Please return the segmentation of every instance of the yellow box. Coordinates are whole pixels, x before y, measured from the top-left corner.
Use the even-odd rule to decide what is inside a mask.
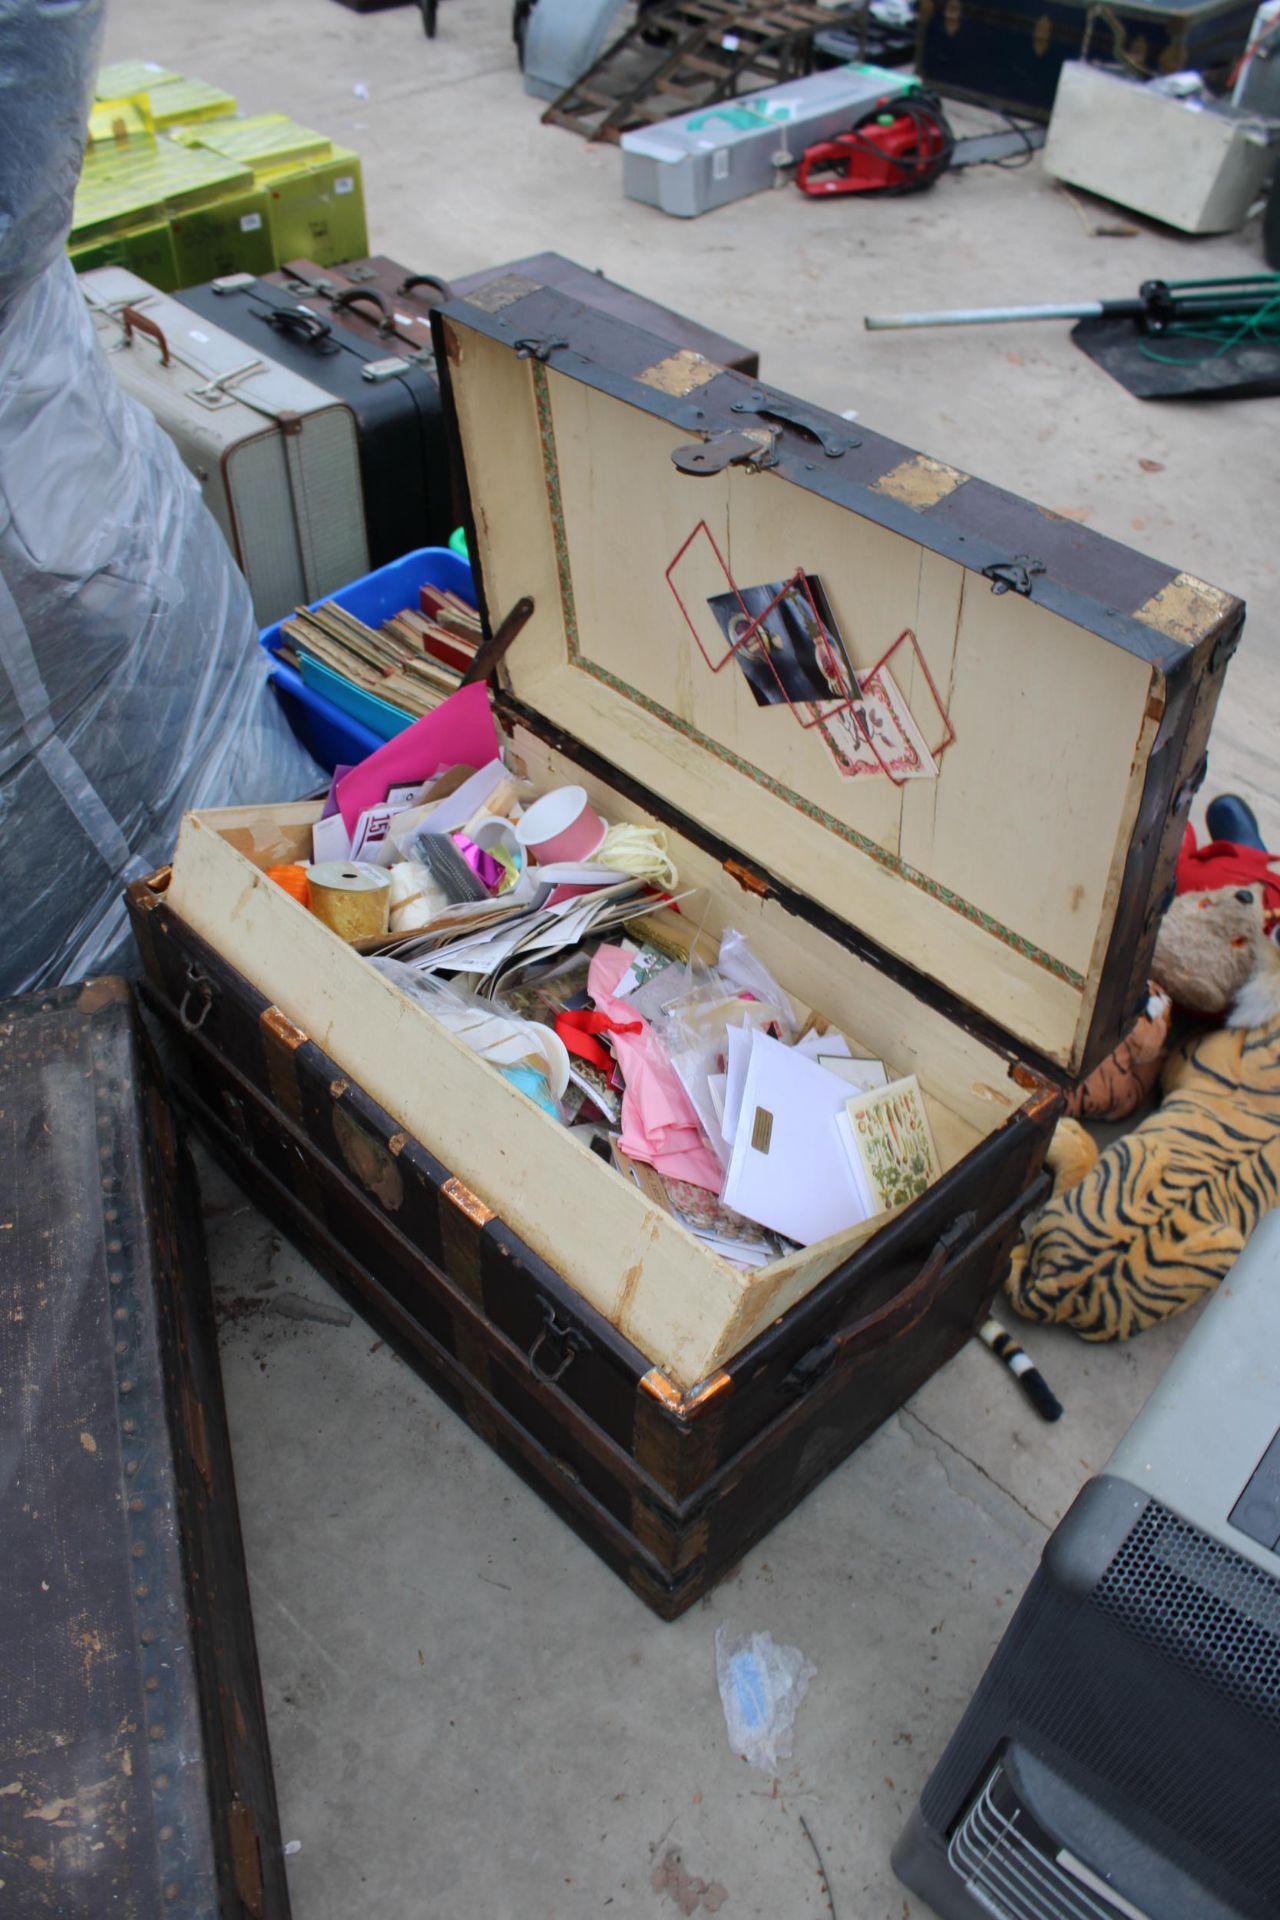
[[[95,99],[100,101],[132,98],[153,88],[180,80],[182,76],[155,63],[141,60],[128,60],[110,64],[100,70],[96,82]]]
[[[111,231],[123,231],[168,218],[175,209],[204,205],[254,187],[250,171],[218,154],[199,149],[187,150],[164,138],[141,136],[89,148],[76,193],[71,238],[77,244]]]
[[[336,147],[329,161],[297,173],[276,176],[267,182],[272,242],[277,265],[296,258],[308,258],[321,265],[334,265],[346,260],[365,258],[369,253],[360,160],[354,152]]]
[[[68,254],[77,273],[105,266],[125,267],[161,291],[171,292],[184,282],[180,279],[175,247],[168,223],[159,222],[118,233],[109,233],[92,240],[69,245]]]
[[[222,89],[199,80],[175,78],[154,85],[147,90],[152,117],[156,128],[161,130],[222,119],[235,113],[237,100]]]
[[[330,159],[335,151],[328,137],[298,124],[282,113],[263,114],[210,122],[176,130],[174,137],[188,147],[201,146],[250,166],[259,182],[284,172],[295,172]]]
[[[114,98],[95,102],[90,112],[86,144],[91,148],[110,143],[119,145],[129,140],[151,135],[154,128],[146,96],[133,98]]]
[[[178,210],[173,216],[170,230],[177,263],[178,287],[188,287],[232,273],[248,273],[261,277],[278,265],[272,243],[268,194],[264,188],[255,187],[203,207]]]

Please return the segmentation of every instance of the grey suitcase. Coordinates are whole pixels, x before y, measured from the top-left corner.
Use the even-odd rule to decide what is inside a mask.
[[[370,570],[356,423],[349,406],[203,319],[125,269],[105,268],[83,274],[80,281],[102,343],[121,387],[153,413],[202,487],[204,498],[248,581],[258,622],[265,627],[299,606],[321,599]]]

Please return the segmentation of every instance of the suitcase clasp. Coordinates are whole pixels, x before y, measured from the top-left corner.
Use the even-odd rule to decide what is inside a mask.
[[[1033,577],[1047,572],[1044,561],[1025,555],[1020,555],[1006,561],[994,562],[982,568],[982,575],[991,582],[993,595],[1003,595],[1012,590],[1023,597],[1031,597],[1033,588]]]
[[[518,358],[525,359],[532,358],[543,364],[547,363],[555,351],[568,348],[571,343],[567,340],[553,335],[543,339],[531,338],[522,338],[515,343],[515,351]]]
[[[557,1318],[555,1308],[544,1299],[540,1303],[545,1323],[528,1349],[527,1358],[531,1369],[544,1383],[553,1384],[562,1378],[579,1352],[587,1350],[590,1344],[585,1335],[568,1323],[561,1323]],[[545,1343],[550,1345],[553,1368],[549,1370],[539,1363],[538,1356]]]
[[[754,430],[727,430],[709,435],[706,439],[673,449],[671,458],[678,471],[698,478],[721,472],[736,463],[755,471],[763,470],[777,465],[777,430],[765,428]]]

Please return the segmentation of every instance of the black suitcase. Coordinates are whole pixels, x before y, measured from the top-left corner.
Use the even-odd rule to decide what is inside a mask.
[[[1082,58],[1119,63],[1130,72],[1153,75],[1192,68],[1224,81],[1245,46],[1255,10],[1254,0],[1128,0],[1114,8],[1090,5],[1088,0],[920,0],[916,68],[922,82],[946,95],[1049,120],[1063,62]]]
[[[0,1797],[0,1912],[67,1919],[287,1920],[288,1902],[193,1169],[142,1049],[127,985],[107,979],[0,1006],[0,1232],[6,1277],[0,1355],[9,1418],[0,1514],[6,1566],[0,1589],[5,1787]]]
[[[449,460],[438,381],[430,365],[407,364],[384,345],[364,338],[325,307],[323,312],[295,295],[247,275],[234,275],[183,291],[176,297],[190,309],[344,401],[354,412],[359,434],[370,564],[375,568],[425,545],[445,545],[453,528]]]

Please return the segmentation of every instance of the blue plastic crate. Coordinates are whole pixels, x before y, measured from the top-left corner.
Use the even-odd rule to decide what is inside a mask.
[[[393,709],[356,689],[334,684],[337,676],[317,675],[331,692],[306,684],[298,672],[278,657],[282,623],[278,622],[260,632],[260,643],[272,660],[271,683],[295,734],[319,763],[331,771],[338,764],[357,764],[414,720],[410,714],[396,715]],[[455,593],[474,607],[476,599],[469,563],[446,548],[422,548],[394,561],[312,604],[331,600],[373,628],[407,607],[417,607],[419,586],[426,584]]]

